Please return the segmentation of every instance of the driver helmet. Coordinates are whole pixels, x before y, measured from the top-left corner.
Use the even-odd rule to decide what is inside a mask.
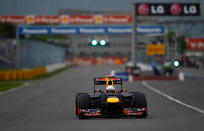
[[[115,87],[113,85],[113,81],[109,80],[108,82],[107,80],[106,90],[115,90]]]
[[[115,90],[115,87],[111,85],[108,85],[106,88],[106,90]]]

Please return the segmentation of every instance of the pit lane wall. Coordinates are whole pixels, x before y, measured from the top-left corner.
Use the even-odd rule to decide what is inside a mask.
[[[56,63],[58,64],[49,65],[37,68],[30,69],[14,70],[0,70],[0,80],[16,80],[31,79],[35,78],[39,76],[44,75],[47,73],[49,73],[61,68],[65,67],[68,64],[62,63]]]

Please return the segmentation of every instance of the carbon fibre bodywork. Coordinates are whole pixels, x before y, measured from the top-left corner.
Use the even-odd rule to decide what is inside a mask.
[[[134,104],[134,94],[121,91],[120,92],[114,93],[110,93],[98,92],[94,94],[89,94],[90,96],[90,108],[88,109],[78,109],[80,114],[86,117],[98,117],[117,116],[142,116],[147,113],[147,107],[136,107]],[[110,102],[106,102],[108,101],[106,100],[110,98],[118,98],[119,100],[119,102],[114,103]]]
[[[95,85],[94,88],[94,94],[82,93],[77,95],[76,100],[76,115],[80,118],[98,117],[115,116],[131,116],[146,117],[147,113],[147,108],[145,95],[142,93],[136,92],[132,92],[128,93],[126,90],[122,89],[122,78],[117,78],[113,77],[115,78],[95,78],[94,81],[94,86],[95,84],[99,84],[101,85],[111,83],[108,81],[112,81],[112,84],[120,84],[121,86],[121,90],[115,91],[117,90],[108,90],[110,91],[105,90],[103,91],[99,90],[95,90]]]

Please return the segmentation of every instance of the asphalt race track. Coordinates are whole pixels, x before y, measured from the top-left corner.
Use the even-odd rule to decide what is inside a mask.
[[[173,98],[191,106],[201,109],[201,112],[195,110],[187,106],[178,103],[146,87],[143,82],[124,83],[124,87],[130,91],[139,91],[145,93],[148,101],[148,107],[149,113],[148,117],[144,119],[132,118],[103,118],[97,119],[79,120],[75,115],[75,96],[77,92],[87,92],[91,93],[93,90],[93,80],[94,76],[101,76],[108,75],[111,69],[119,69],[122,67],[108,66],[84,66],[72,68],[49,79],[30,81],[27,85],[21,88],[0,94],[0,131],[138,131],[194,131],[204,131],[204,115],[202,112],[204,109],[204,80],[189,80],[184,82],[174,81],[146,81],[146,83],[153,88],[172,97]]]

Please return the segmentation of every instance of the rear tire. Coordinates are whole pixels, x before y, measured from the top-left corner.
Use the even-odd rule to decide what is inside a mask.
[[[87,118],[81,113],[79,113],[79,109],[90,109],[91,105],[91,99],[88,93],[78,93],[76,96],[76,115],[81,119]]]
[[[144,93],[137,92],[133,92],[134,96],[133,101],[133,108],[145,108],[145,112],[144,110],[143,115],[139,116],[141,118],[145,118],[147,115],[147,105],[146,98]]]

